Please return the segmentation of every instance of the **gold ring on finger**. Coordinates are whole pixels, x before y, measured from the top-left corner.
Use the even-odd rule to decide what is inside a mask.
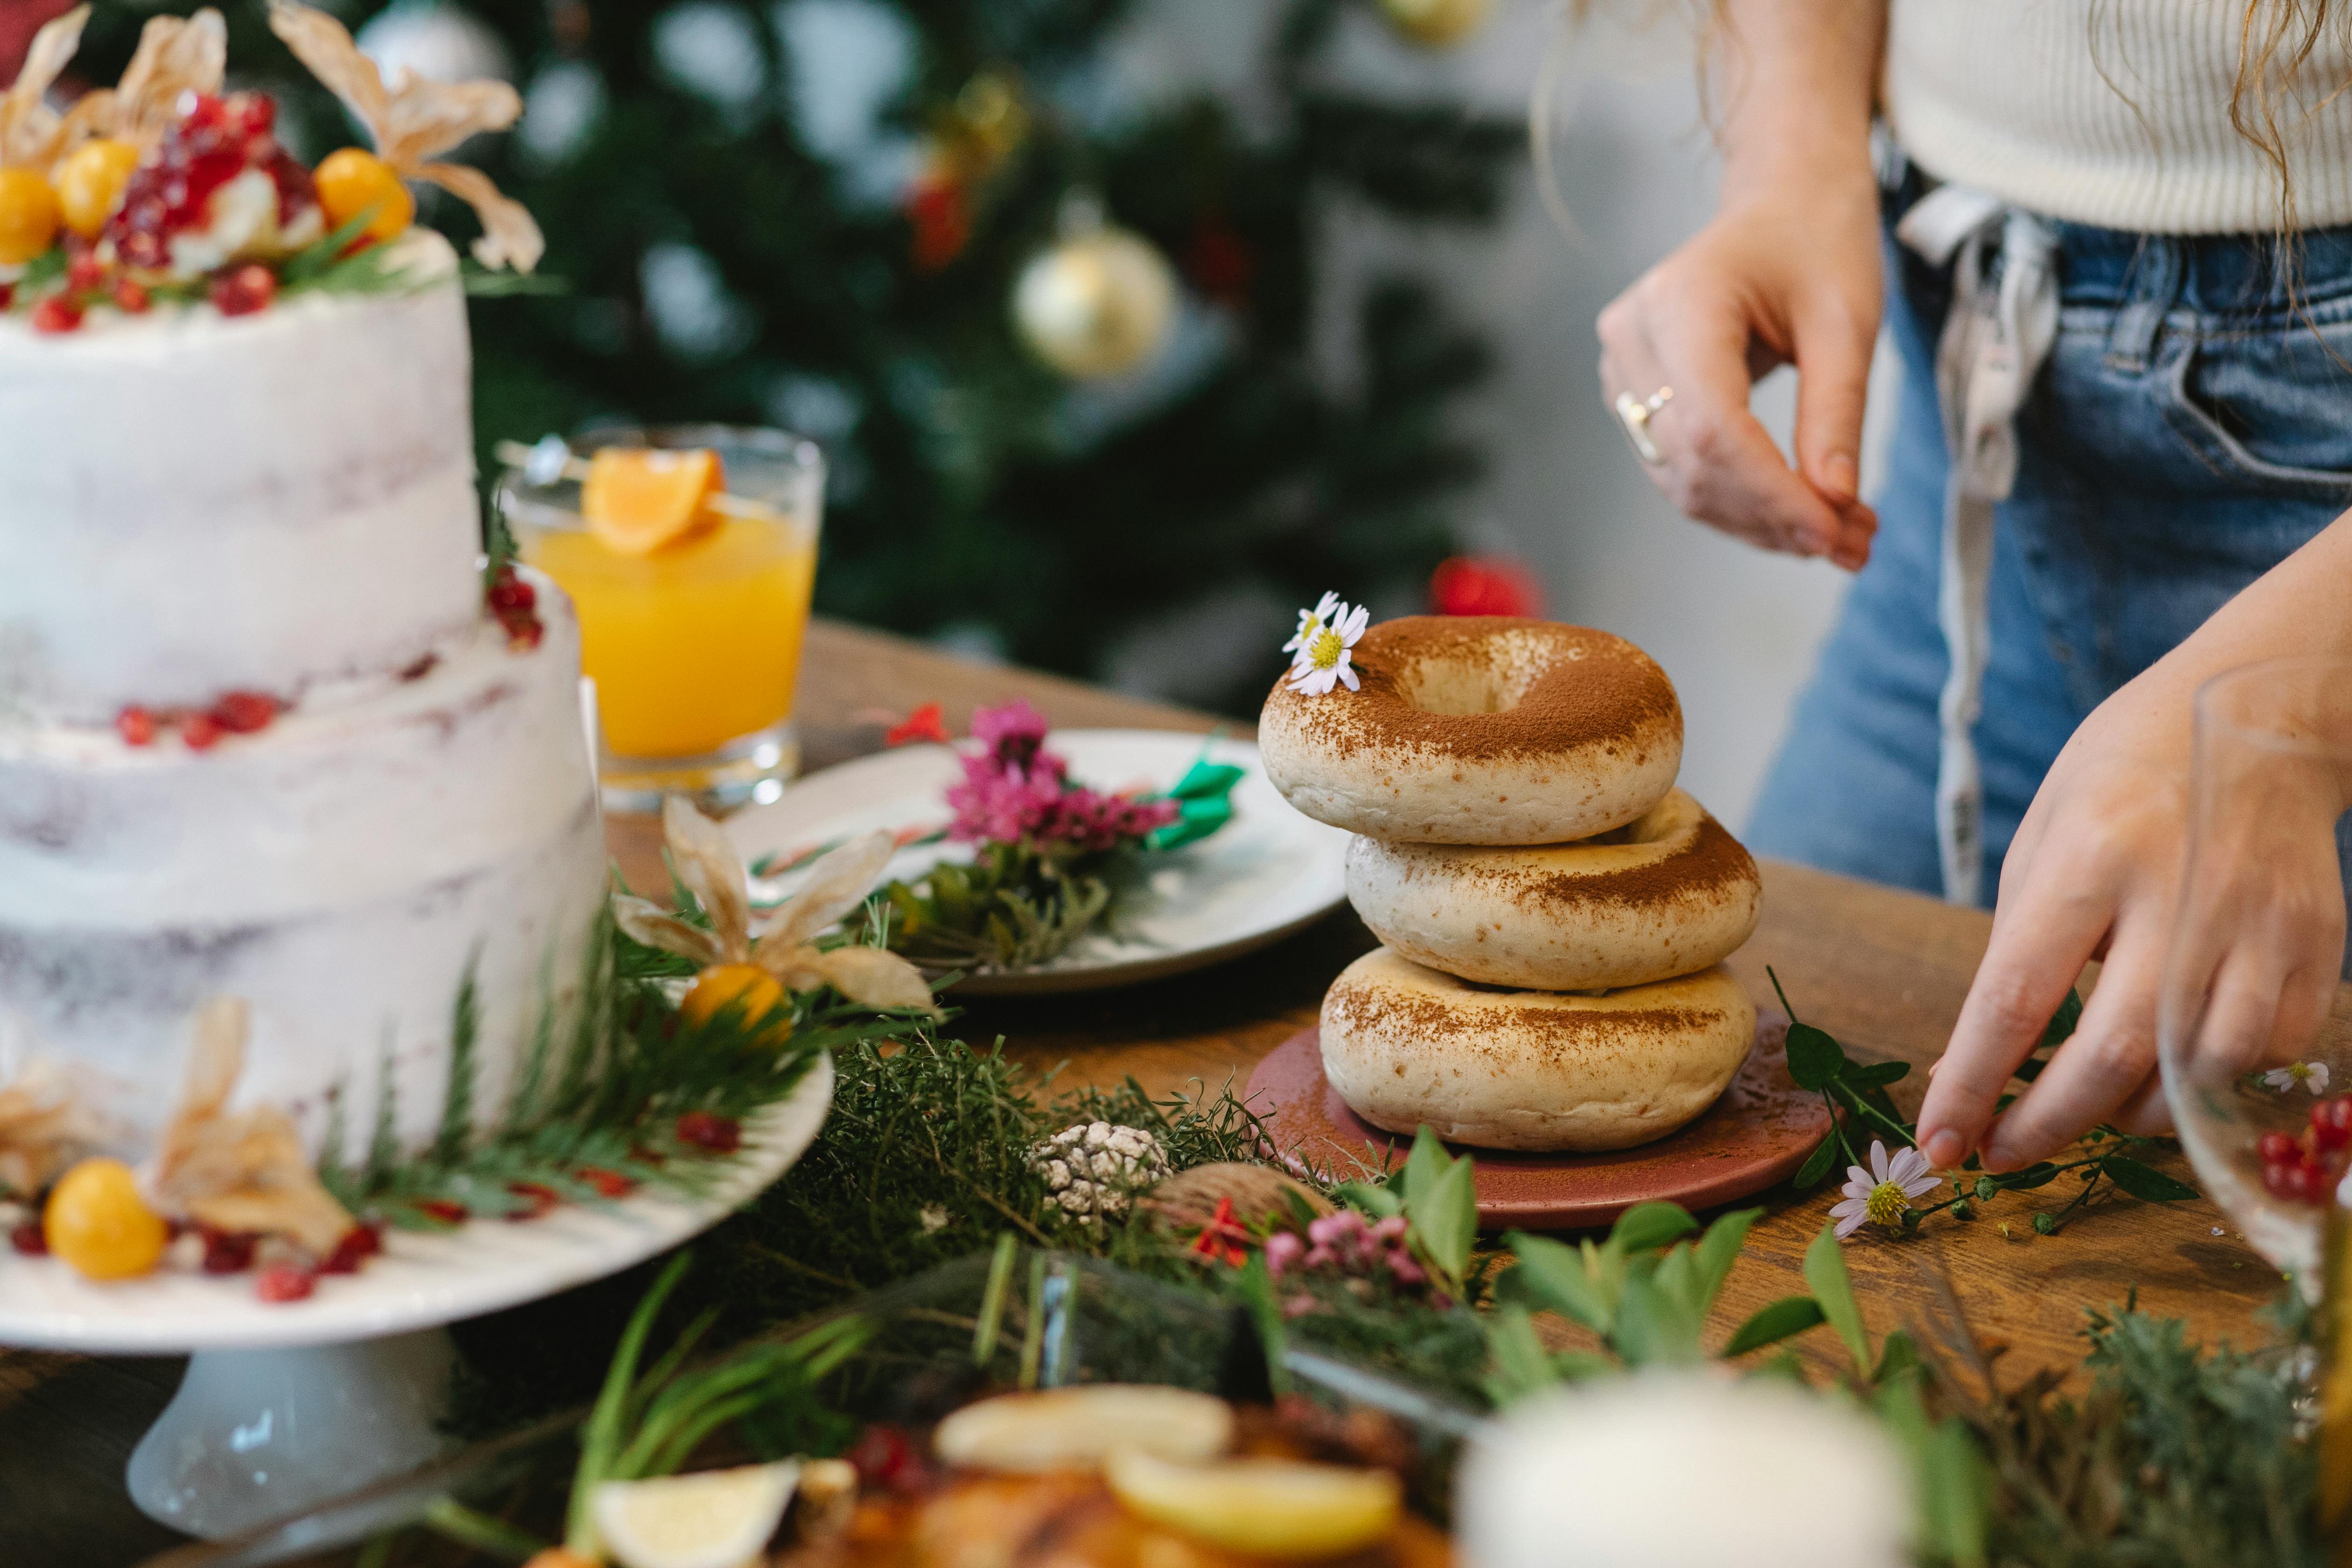
[[[1638,398],[1629,392],[1619,392],[1613,402],[1613,410],[1638,458],[1646,465],[1656,466],[1664,461],[1663,454],[1648,432],[1650,419],[1672,400],[1674,395],[1671,386],[1662,385],[1646,398]]]

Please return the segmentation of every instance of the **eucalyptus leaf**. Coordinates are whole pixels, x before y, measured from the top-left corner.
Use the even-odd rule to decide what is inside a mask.
[[[1518,1263],[1501,1276],[1497,1291],[1507,1299],[1517,1298],[1531,1306],[1548,1309],[1605,1336],[1613,1320],[1618,1282],[1598,1279],[1591,1265],[1594,1261],[1570,1246],[1549,1238],[1513,1231],[1505,1240]]]
[[[1403,1197],[1391,1186],[1364,1182],[1349,1182],[1332,1189],[1331,1195],[1335,1201],[1379,1218],[1395,1217],[1404,1212],[1405,1205]]]
[[[1824,1137],[1791,1180],[1798,1191],[1809,1191],[1827,1178],[1834,1165],[1838,1151],[1836,1136],[1832,1133]]]
[[[1737,1330],[1719,1353],[1726,1359],[1736,1357],[1804,1331],[1826,1321],[1818,1302],[1810,1295],[1783,1297],[1757,1310]]]
[[[1802,1088],[1818,1091],[1827,1087],[1848,1065],[1848,1059],[1837,1041],[1825,1031],[1803,1023],[1791,1023],[1786,1037],[1786,1051],[1790,1075]]]
[[[1662,1202],[1646,1202],[1627,1209],[1612,1228],[1608,1243],[1618,1249],[1621,1256],[1662,1247],[1699,1230],[1697,1220],[1679,1205]]]
[[[1696,1322],[1665,1286],[1654,1278],[1629,1277],[1618,1302],[1615,1318],[1609,1338],[1611,1345],[1628,1367],[1685,1363],[1698,1358]]]
[[[1740,1251],[1752,1225],[1765,1212],[1760,1208],[1751,1208],[1721,1215],[1707,1229],[1696,1249],[1694,1276],[1697,1307],[1702,1314],[1710,1310]]]
[[[1525,1306],[1512,1302],[1503,1304],[1483,1320],[1492,1368],[1486,1381],[1496,1404],[1500,1407],[1556,1385],[1560,1376],[1536,1332],[1531,1313]]]
[[[1418,1240],[1427,1259],[1453,1294],[1459,1296],[1477,1233],[1473,1164],[1467,1158],[1454,1161],[1427,1191],[1407,1205],[1412,1235]]]
[[[2122,1154],[2110,1154],[2100,1163],[2105,1173],[2116,1186],[2132,1196],[2153,1202],[2175,1202],[2200,1196],[2197,1188],[2155,1169],[2142,1162]]]
[[[1826,1224],[1804,1254],[1803,1274],[1825,1319],[1843,1341],[1857,1372],[1867,1374],[1872,1365],[1867,1337],[1839,1241],[1832,1226]]]
[[[1454,1157],[1445,1151],[1442,1142],[1429,1128],[1424,1125],[1418,1129],[1402,1174],[1400,1184],[1407,1211],[1416,1210],[1454,1163]]]

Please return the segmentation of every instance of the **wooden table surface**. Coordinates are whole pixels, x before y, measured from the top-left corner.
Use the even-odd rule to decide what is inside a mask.
[[[1955,1332],[1954,1308],[2007,1381],[2042,1364],[2078,1365],[2085,1310],[2120,1302],[2135,1289],[2143,1310],[2186,1318],[2198,1337],[2259,1340],[2251,1314],[2278,1290],[2279,1279],[2203,1200],[2162,1206],[2121,1197],[2080,1212],[2058,1236],[2034,1235],[2031,1215],[2072,1195],[2063,1182],[2039,1194],[2002,1195],[1969,1223],[1937,1217],[1913,1237],[1858,1239],[1845,1253],[1874,1331],[1908,1328],[1931,1345]],[[1240,1080],[1268,1050],[1313,1020],[1325,985],[1373,939],[1344,910],[1292,939],[1220,970],[1214,985],[1186,978],[1091,995],[969,1004],[954,1028],[975,1042],[1003,1036],[1011,1053],[1070,1082],[1112,1083],[1130,1075],[1161,1095]],[[1939,1053],[1986,942],[1989,916],[1790,865],[1767,862],[1763,921],[1732,967],[1759,1000],[1770,997],[1763,969],[1773,966],[1798,1010],[1862,1057],[1928,1063]],[[96,1359],[0,1351],[0,1564],[115,1568],[176,1539],[131,1510],[121,1483],[130,1448],[174,1387],[181,1363],[172,1359]],[[1118,726],[1205,731],[1212,719],[1034,673],[961,663],[881,634],[819,622],[811,628],[800,711],[807,766],[817,768],[877,749],[886,723],[924,701],[941,701],[951,732],[962,733],[973,707],[1026,697],[1058,727]],[[1830,1186],[1807,1195],[1774,1193],[1717,1309],[1717,1336],[1766,1301],[1803,1289],[1800,1261],[1835,1196]],[[657,837],[645,819],[614,818],[610,837],[625,874],[640,888],[662,888]]]

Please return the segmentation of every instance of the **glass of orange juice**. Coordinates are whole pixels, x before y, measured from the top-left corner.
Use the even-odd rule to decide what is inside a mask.
[[[584,672],[594,683],[601,733],[600,770],[605,805],[614,811],[656,810],[663,794],[683,791],[712,808],[773,800],[797,771],[800,752],[792,716],[818,552],[824,463],[816,444],[781,430],[705,425],[593,430],[558,450],[547,441],[508,468],[498,489],[499,505],[522,561],[550,575],[573,601],[581,625]],[[694,504],[691,523],[654,543],[591,526],[583,514],[583,474],[593,488],[601,471],[652,469],[656,479],[686,462],[706,465],[709,453],[711,492]],[[604,447],[652,448],[649,454],[612,455],[593,469]]]

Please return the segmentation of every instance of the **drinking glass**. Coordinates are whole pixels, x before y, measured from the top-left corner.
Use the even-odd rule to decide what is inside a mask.
[[[594,681],[600,721],[600,773],[605,805],[614,811],[654,811],[666,793],[683,792],[715,809],[772,800],[799,769],[799,746],[792,714],[816,567],[824,483],[824,458],[814,442],[775,429],[697,425],[593,430],[570,443],[569,456],[582,459],[608,446],[714,450],[722,465],[728,506],[695,532],[644,555],[610,551],[588,531],[580,514],[579,463],[559,475],[565,454],[533,447],[533,459],[508,467],[498,488],[499,505],[522,560],[550,575],[570,595],[579,616],[584,671]]]
[[[2352,658],[2268,660],[2219,675],[2195,699],[2188,853],[2159,1005],[2158,1033],[2164,1087],[2181,1140],[2206,1189],[2263,1258],[2295,1275],[2308,1297],[2319,1299],[2329,1232],[2352,1191],[2352,1013],[2337,1001],[2345,969],[2347,809],[2352,803]]]

